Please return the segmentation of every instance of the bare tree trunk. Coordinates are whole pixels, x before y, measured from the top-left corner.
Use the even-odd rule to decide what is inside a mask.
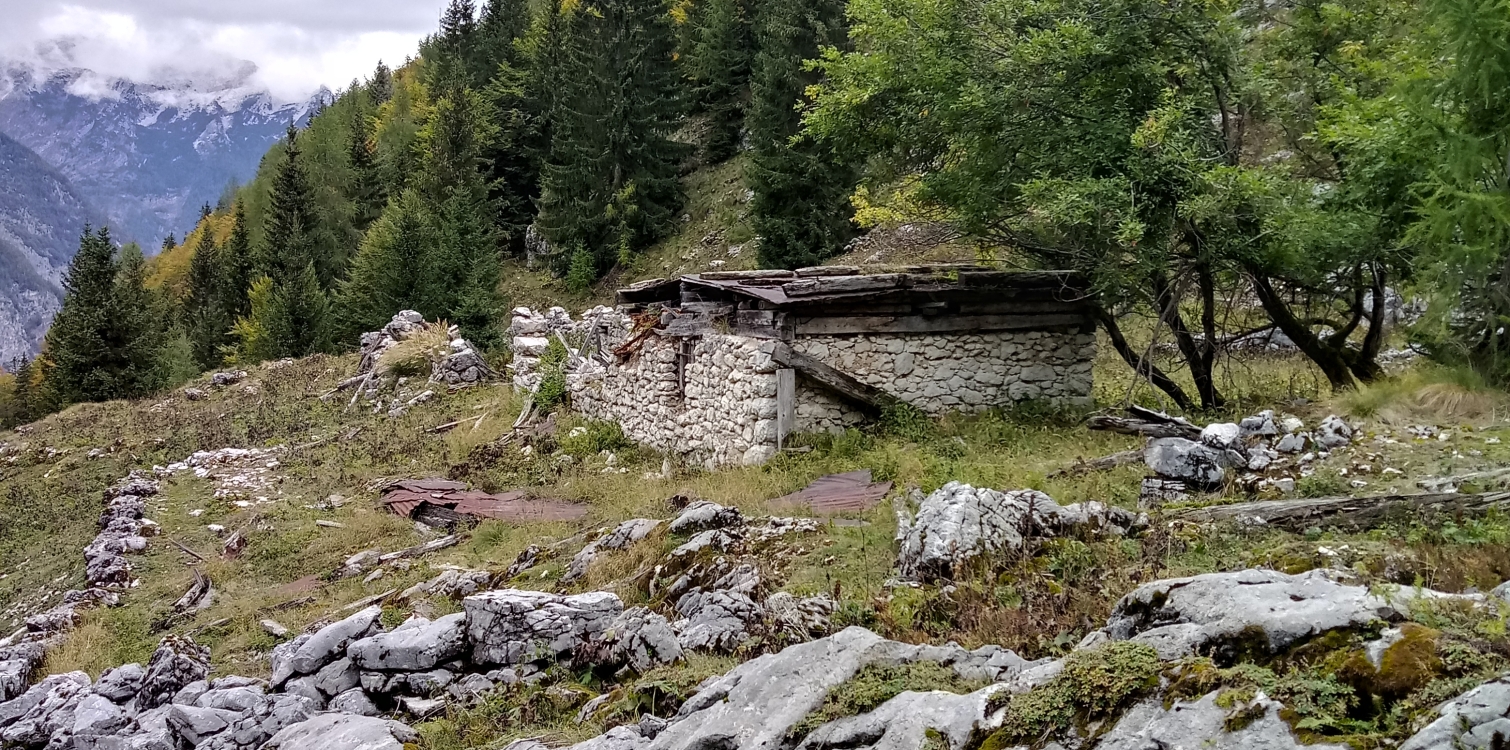
[[[1155,294],[1155,304],[1163,321],[1169,326],[1175,337],[1176,343],[1189,367],[1203,408],[1218,408],[1226,403],[1217,389],[1209,359],[1202,356],[1202,350],[1198,347],[1179,310],[1179,296],[1162,274],[1154,274],[1151,278]]]
[[[1348,362],[1341,352],[1329,346],[1313,333],[1308,326],[1296,318],[1287,305],[1279,296],[1268,277],[1261,269],[1249,264],[1244,267],[1252,281],[1261,305],[1274,323],[1309,358],[1321,369],[1334,390],[1352,389],[1356,384]]]
[[[1150,383],[1165,393],[1182,409],[1188,411],[1192,410],[1192,403],[1181,387],[1148,359],[1134,351],[1126,340],[1114,316],[1097,305],[1096,314],[1100,323],[1108,335],[1113,347],[1136,374],[1147,379]]]

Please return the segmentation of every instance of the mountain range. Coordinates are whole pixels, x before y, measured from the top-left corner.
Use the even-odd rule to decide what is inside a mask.
[[[216,202],[229,185],[251,179],[262,156],[282,135],[291,121],[302,125],[331,95],[323,89],[305,102],[285,103],[248,84],[250,68],[209,79],[172,78],[151,83],[105,78],[83,69],[43,70],[21,64],[0,62],[0,193],[0,364],[37,349],[47,324],[61,301],[59,282],[85,223],[108,226],[118,242],[138,242],[150,255],[168,235],[184,236],[196,223],[202,204]]]

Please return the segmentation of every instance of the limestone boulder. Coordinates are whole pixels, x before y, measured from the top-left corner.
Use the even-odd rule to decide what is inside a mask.
[[[318,631],[298,646],[289,657],[288,665],[296,674],[311,674],[343,655],[352,643],[368,636],[378,628],[382,609],[378,606],[372,606],[351,615]]]
[[[1353,437],[1353,430],[1342,418],[1336,415],[1330,415],[1320,423],[1313,436],[1316,443],[1330,451],[1350,444]]]
[[[852,627],[831,636],[761,656],[739,665],[725,675],[707,681],[666,723],[659,721],[617,727],[608,733],[574,746],[572,750],[705,750],[709,748],[738,748],[742,750],[775,750],[791,746],[790,730],[821,704],[830,689],[846,681],[870,664],[899,664],[922,659],[959,659],[971,657],[964,649],[913,645],[890,641],[862,628]],[[903,702],[892,715],[899,721],[911,722],[906,726],[884,722],[879,736],[895,739],[927,734],[927,720],[904,717]],[[863,742],[865,734],[856,726],[852,732],[833,731],[834,742],[857,740],[859,746],[916,750],[904,744]],[[931,716],[954,716],[942,707]],[[939,726],[956,726],[964,722],[951,724],[940,719]],[[966,715],[971,709],[967,706],[958,715]]]
[[[905,511],[899,512],[897,535],[900,545],[898,565],[903,578],[923,581],[952,578],[959,566],[979,555],[1021,549],[1025,534],[1060,527],[1064,520],[1063,509],[1044,493],[1032,490],[1004,492],[951,481],[920,501],[916,516],[907,517]]]
[[[145,710],[168,704],[183,687],[191,683],[205,679],[210,669],[210,652],[208,648],[197,644],[189,636],[168,636],[161,641],[148,664],[137,702],[138,708]]]
[[[0,650],[0,704],[12,699],[27,691],[31,674],[43,663],[44,651],[40,644],[32,643],[23,643]]]
[[[314,716],[304,721],[283,728],[275,734],[262,746],[262,750],[404,750],[405,744],[417,741],[418,735],[406,725],[392,720],[346,714],[325,713]]]
[[[617,527],[585,545],[572,559],[562,579],[562,583],[570,583],[584,575],[591,564],[603,550],[623,550],[643,539],[663,522],[656,519],[632,519],[622,523]]]
[[[135,697],[146,680],[146,671],[141,665],[133,663],[104,671],[94,687],[94,692],[116,703],[124,703]]]
[[[1163,659],[1175,659],[1192,654],[1212,655],[1218,662],[1231,661],[1239,651],[1256,646],[1275,653],[1335,629],[1362,627],[1374,621],[1392,621],[1402,619],[1396,604],[1366,588],[1338,583],[1321,569],[1295,575],[1269,570],[1253,569],[1228,573],[1216,573],[1157,581],[1142,585],[1123,597],[1115,607],[1103,631],[1114,640],[1133,640],[1153,646]]]
[[[670,523],[668,530],[675,534],[689,534],[706,530],[736,527],[742,525],[743,517],[738,509],[703,500],[697,500],[688,505],[677,518]]]
[[[721,652],[731,652],[758,634],[764,619],[764,610],[744,592],[728,589],[716,589],[709,591],[695,590],[684,595],[677,602],[677,612],[683,617],[674,624],[682,649]]]
[[[1175,701],[1166,707],[1162,699],[1147,700],[1128,710],[1095,746],[1097,750],[1146,750],[1150,748],[1169,748],[1173,750],[1194,750],[1198,748],[1223,748],[1229,750],[1347,750],[1347,745],[1301,743],[1280,715],[1281,705],[1260,693],[1245,705],[1224,708],[1216,705],[1217,693],[1213,692],[1195,701]],[[1241,710],[1246,721],[1238,728],[1229,727],[1228,718]]]
[[[1510,674],[1479,686],[1439,707],[1436,719],[1401,745],[1400,750],[1484,750],[1503,746],[1506,739],[1510,737]]]
[[[1222,450],[1214,449],[1208,445],[1183,438],[1169,437],[1152,440],[1145,452],[1145,462],[1149,469],[1161,477],[1183,481],[1195,486],[1205,488],[1220,485],[1226,474],[1224,466],[1228,461]]]
[[[380,633],[355,641],[348,647],[347,652],[356,666],[366,670],[401,671],[426,671],[462,655],[465,650],[466,614],[456,613],[432,621],[417,622],[414,626],[399,628],[387,633]]]
[[[797,745],[797,750],[847,750],[865,748],[907,750],[922,750],[931,746],[931,736],[942,738],[950,748],[963,748],[987,721],[988,713],[995,713],[989,704],[993,696],[1005,686],[994,685],[966,695],[959,695],[942,691],[920,692],[904,692],[867,713],[830,722],[813,731]]]
[[[506,589],[473,595],[463,600],[466,638],[471,647],[470,659],[474,664],[507,666],[568,655],[600,636],[624,610],[622,602],[610,592],[594,592],[570,596],[562,596],[536,591]]]
[[[666,618],[643,607],[635,607],[621,613],[588,648],[587,660],[595,664],[624,665],[638,673],[645,673],[657,666],[674,662],[682,658],[682,649],[675,632]]]

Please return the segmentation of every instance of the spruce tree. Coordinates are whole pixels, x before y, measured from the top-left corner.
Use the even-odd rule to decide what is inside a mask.
[[[806,136],[792,140],[801,134],[801,110],[808,88],[817,83],[819,74],[806,68],[804,61],[818,57],[822,48],[845,46],[844,4],[838,0],[764,0],[755,28],[757,51],[751,77],[751,104],[747,121],[753,157],[745,179],[755,194],[751,205],[754,229],[759,238],[760,265],[769,268],[794,268],[817,264],[839,252],[853,234],[848,201],[858,176],[856,167],[837,157],[832,150]]]
[[[383,325],[397,310],[417,309],[431,318],[438,317],[438,311],[425,309],[426,301],[421,296],[426,257],[435,244],[430,216],[416,190],[408,190],[386,208],[365,236],[338,297],[337,316],[342,335],[348,338]]]
[[[285,158],[274,178],[267,217],[260,271],[272,280],[267,311],[268,319],[260,322],[267,330],[276,356],[298,357],[326,349],[329,343],[328,305],[324,288],[333,279],[334,271],[327,268],[324,276],[312,236],[315,220],[313,201],[300,156],[297,131],[290,125]]]
[[[491,124],[480,117],[478,96],[463,88],[437,100],[430,120],[421,136],[424,156],[419,186],[435,225],[433,249],[424,255],[419,293],[423,311],[431,311],[461,326],[469,338],[486,339],[494,317],[502,311],[496,290],[499,273],[500,243],[484,175],[480,145],[491,134]]]
[[[161,244],[161,251],[165,253],[174,249],[177,247],[177,242],[174,234],[170,233],[163,241]]]
[[[256,275],[256,259],[253,252],[244,201],[237,201],[234,208],[232,233],[221,255],[225,267],[221,277],[225,286],[221,296],[231,320],[250,314],[250,287]]]
[[[472,82],[477,65],[474,38],[477,28],[475,5],[472,0],[450,0],[441,18],[439,31],[422,45],[422,56],[426,62],[425,72],[427,85],[436,95],[468,87]]]
[[[372,131],[366,97],[353,94],[351,103],[351,118],[348,131],[348,155],[353,173],[348,197],[353,207],[353,228],[359,232],[365,232],[381,213],[386,198],[380,173],[372,150],[371,139]]]
[[[63,279],[64,300],[47,333],[45,347],[51,366],[46,379],[50,397],[59,405],[107,399],[120,395],[116,385],[118,366],[106,344],[110,329],[117,267],[108,230],[103,228],[96,232],[86,226],[78,249]]]
[[[518,67],[519,61],[515,42],[522,38],[529,29],[530,16],[527,4],[522,0],[487,0],[479,15],[474,42],[475,52],[473,59],[476,66],[472,76],[475,87],[481,88],[496,76],[500,66],[506,65]]]
[[[559,247],[582,247],[591,253],[598,273],[665,234],[683,201],[677,173],[686,148],[670,139],[680,120],[682,109],[674,60],[675,37],[664,5],[657,0],[599,0],[567,11],[565,36],[559,52],[560,78],[550,113],[552,124],[549,154],[542,169],[539,222],[548,239]]]
[[[121,249],[111,302],[111,323],[105,344],[115,353],[119,368],[116,398],[137,398],[153,392],[164,384],[164,371],[161,360],[168,335],[169,312],[166,299],[146,287],[146,259],[138,245],[131,243]]]
[[[380,106],[389,101],[393,95],[393,87],[392,72],[384,62],[379,61],[372,77],[367,86],[368,94],[373,106]]]
[[[737,154],[749,96],[749,81],[754,49],[754,39],[748,0],[703,0],[704,5],[697,14],[687,64],[699,103],[708,112],[710,129],[705,148],[707,159],[716,164]]]
[[[223,252],[216,244],[208,224],[202,224],[201,237],[195,248],[189,271],[189,292],[184,301],[184,328],[190,342],[194,363],[201,370],[211,369],[222,360],[222,347],[228,342],[232,311],[225,296],[231,292],[227,278],[228,264]]]
[[[9,399],[9,406],[4,423],[6,427],[29,423],[42,415],[37,370],[33,360],[29,356],[23,355],[12,362],[10,369],[12,373],[12,389]]]

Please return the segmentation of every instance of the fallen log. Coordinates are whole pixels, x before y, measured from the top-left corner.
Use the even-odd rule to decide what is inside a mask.
[[[1056,471],[1050,474],[1049,478],[1076,476],[1089,473],[1114,469],[1122,466],[1142,463],[1144,459],[1144,450],[1140,448],[1121,452],[1086,461],[1079,460],[1071,466]]]
[[[400,559],[417,557],[456,545],[463,539],[462,535],[448,535],[416,546],[381,555],[378,559],[379,564],[385,563]]]
[[[1201,428],[1180,417],[1174,417],[1164,413],[1134,405],[1127,408],[1130,417],[1118,417],[1106,415],[1095,415],[1086,422],[1089,429],[1156,438],[1177,437],[1198,441],[1202,432]]]
[[[1164,519],[1193,522],[1249,521],[1297,532],[1319,526],[1333,526],[1354,530],[1372,528],[1396,520],[1419,520],[1435,516],[1479,515],[1493,510],[1510,508],[1510,491],[1481,493],[1430,493],[1406,495],[1385,495],[1366,497],[1331,497],[1311,499],[1258,501],[1178,510],[1164,514]]]

